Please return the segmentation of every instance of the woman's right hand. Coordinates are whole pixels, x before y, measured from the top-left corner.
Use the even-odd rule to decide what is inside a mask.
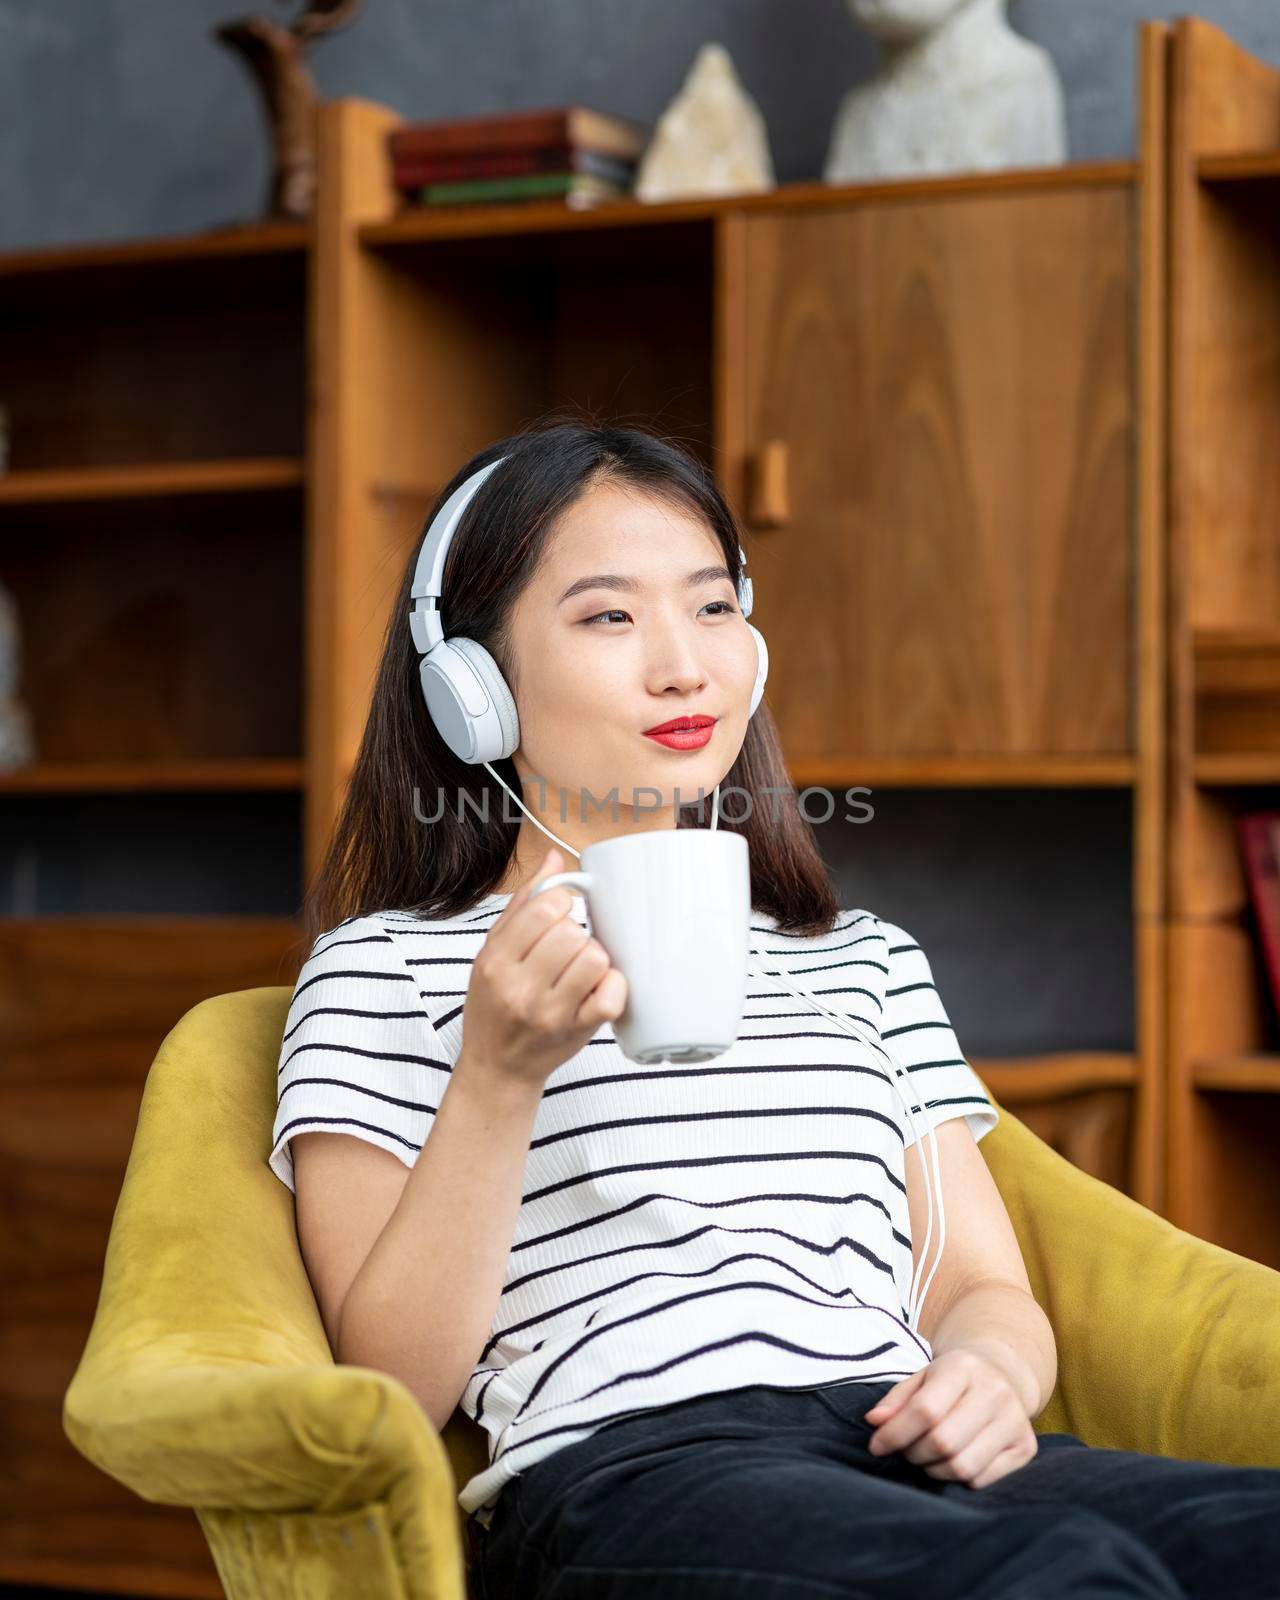
[[[556,1067],[583,1048],[604,1022],[616,1019],[626,1007],[627,987],[624,975],[612,965],[604,947],[571,916],[572,895],[563,884],[530,898],[538,882],[564,869],[561,853],[552,847],[532,880],[517,891],[491,926],[473,964],[463,1015],[463,1052],[473,1062],[539,1090]]]

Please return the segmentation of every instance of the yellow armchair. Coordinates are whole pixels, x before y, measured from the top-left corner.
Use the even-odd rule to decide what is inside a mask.
[[[487,1437],[461,1410],[438,1434],[403,1383],[375,1369],[335,1365],[297,1244],[292,1197],[266,1165],[276,1105],[276,1070],[291,988],[264,987],[208,998],[183,1016],[164,1040],[146,1081],[133,1145],[111,1230],[95,1320],[63,1405],[64,1430],[82,1455],[147,1501],[194,1508],[230,1600],[299,1595],[353,1600],[462,1600],[467,1591],[466,1519],[456,1500],[460,1486],[487,1462]],[[1001,1122],[980,1144],[1014,1222],[1036,1297],[1052,1320],[1059,1351],[1059,1385],[1035,1429],[1071,1432],[1092,1444],[1241,1465],[1280,1465],[1280,1273],[1185,1234],[1119,1192],[1077,1170],[1001,1107]]]

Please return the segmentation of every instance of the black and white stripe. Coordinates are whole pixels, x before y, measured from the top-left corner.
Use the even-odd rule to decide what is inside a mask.
[[[905,1325],[912,1265],[903,1150],[914,1138],[881,1055],[768,979],[750,976],[740,1038],[729,1052],[704,1064],[640,1066],[621,1055],[608,1025],[548,1078],[533,1128],[522,1204],[489,1336],[461,1402],[490,1436],[490,1463],[461,1489],[460,1505],[486,1523],[503,1484],[538,1459],[611,1420],[681,1399],[758,1383],[794,1388],[907,1376],[931,1359],[929,1344]],[[460,1049],[470,965],[508,897],[492,895],[461,917],[433,923],[396,910],[352,918],[317,939],[299,976],[282,1038],[271,1169],[292,1189],[291,1135],[310,1129],[340,1129],[391,1151],[411,1168],[428,1136]],[[924,953],[907,931],[856,909],[820,940],[784,934],[758,912],[752,925],[764,953],[879,1039],[906,1071],[919,1131],[963,1114],[976,1140],[996,1126],[997,1112],[959,1048]],[[572,915],[586,924],[586,901],[575,895]]]

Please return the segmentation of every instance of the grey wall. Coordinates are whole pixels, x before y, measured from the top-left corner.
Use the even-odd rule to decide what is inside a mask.
[[[284,21],[295,7],[264,0],[0,0],[0,249],[167,233],[251,218],[259,211],[267,173],[259,105],[246,71],[210,34],[216,23],[256,11]],[[726,46],[767,121],[780,182],[818,178],[841,93],[874,70],[876,47],[849,20],[843,0],[368,0],[350,28],[321,42],[310,59],[322,95],[374,98],[417,120],[580,101],[652,123],[678,88],[700,43],[716,38]],[[1065,82],[1072,158],[1126,157],[1134,145],[1135,36],[1139,19],[1179,13],[1143,0],[1012,0],[1014,25],[1052,52]],[[1205,0],[1198,12],[1267,60],[1280,62],[1280,7],[1271,0]]]

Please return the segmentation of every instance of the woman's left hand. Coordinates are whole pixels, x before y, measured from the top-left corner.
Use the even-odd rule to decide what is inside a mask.
[[[867,1447],[875,1456],[899,1452],[934,1478],[959,1481],[980,1489],[1035,1457],[1039,1445],[1024,1403],[1008,1376],[991,1360],[975,1350],[959,1347],[942,1353],[888,1391],[863,1417],[876,1429]]]

